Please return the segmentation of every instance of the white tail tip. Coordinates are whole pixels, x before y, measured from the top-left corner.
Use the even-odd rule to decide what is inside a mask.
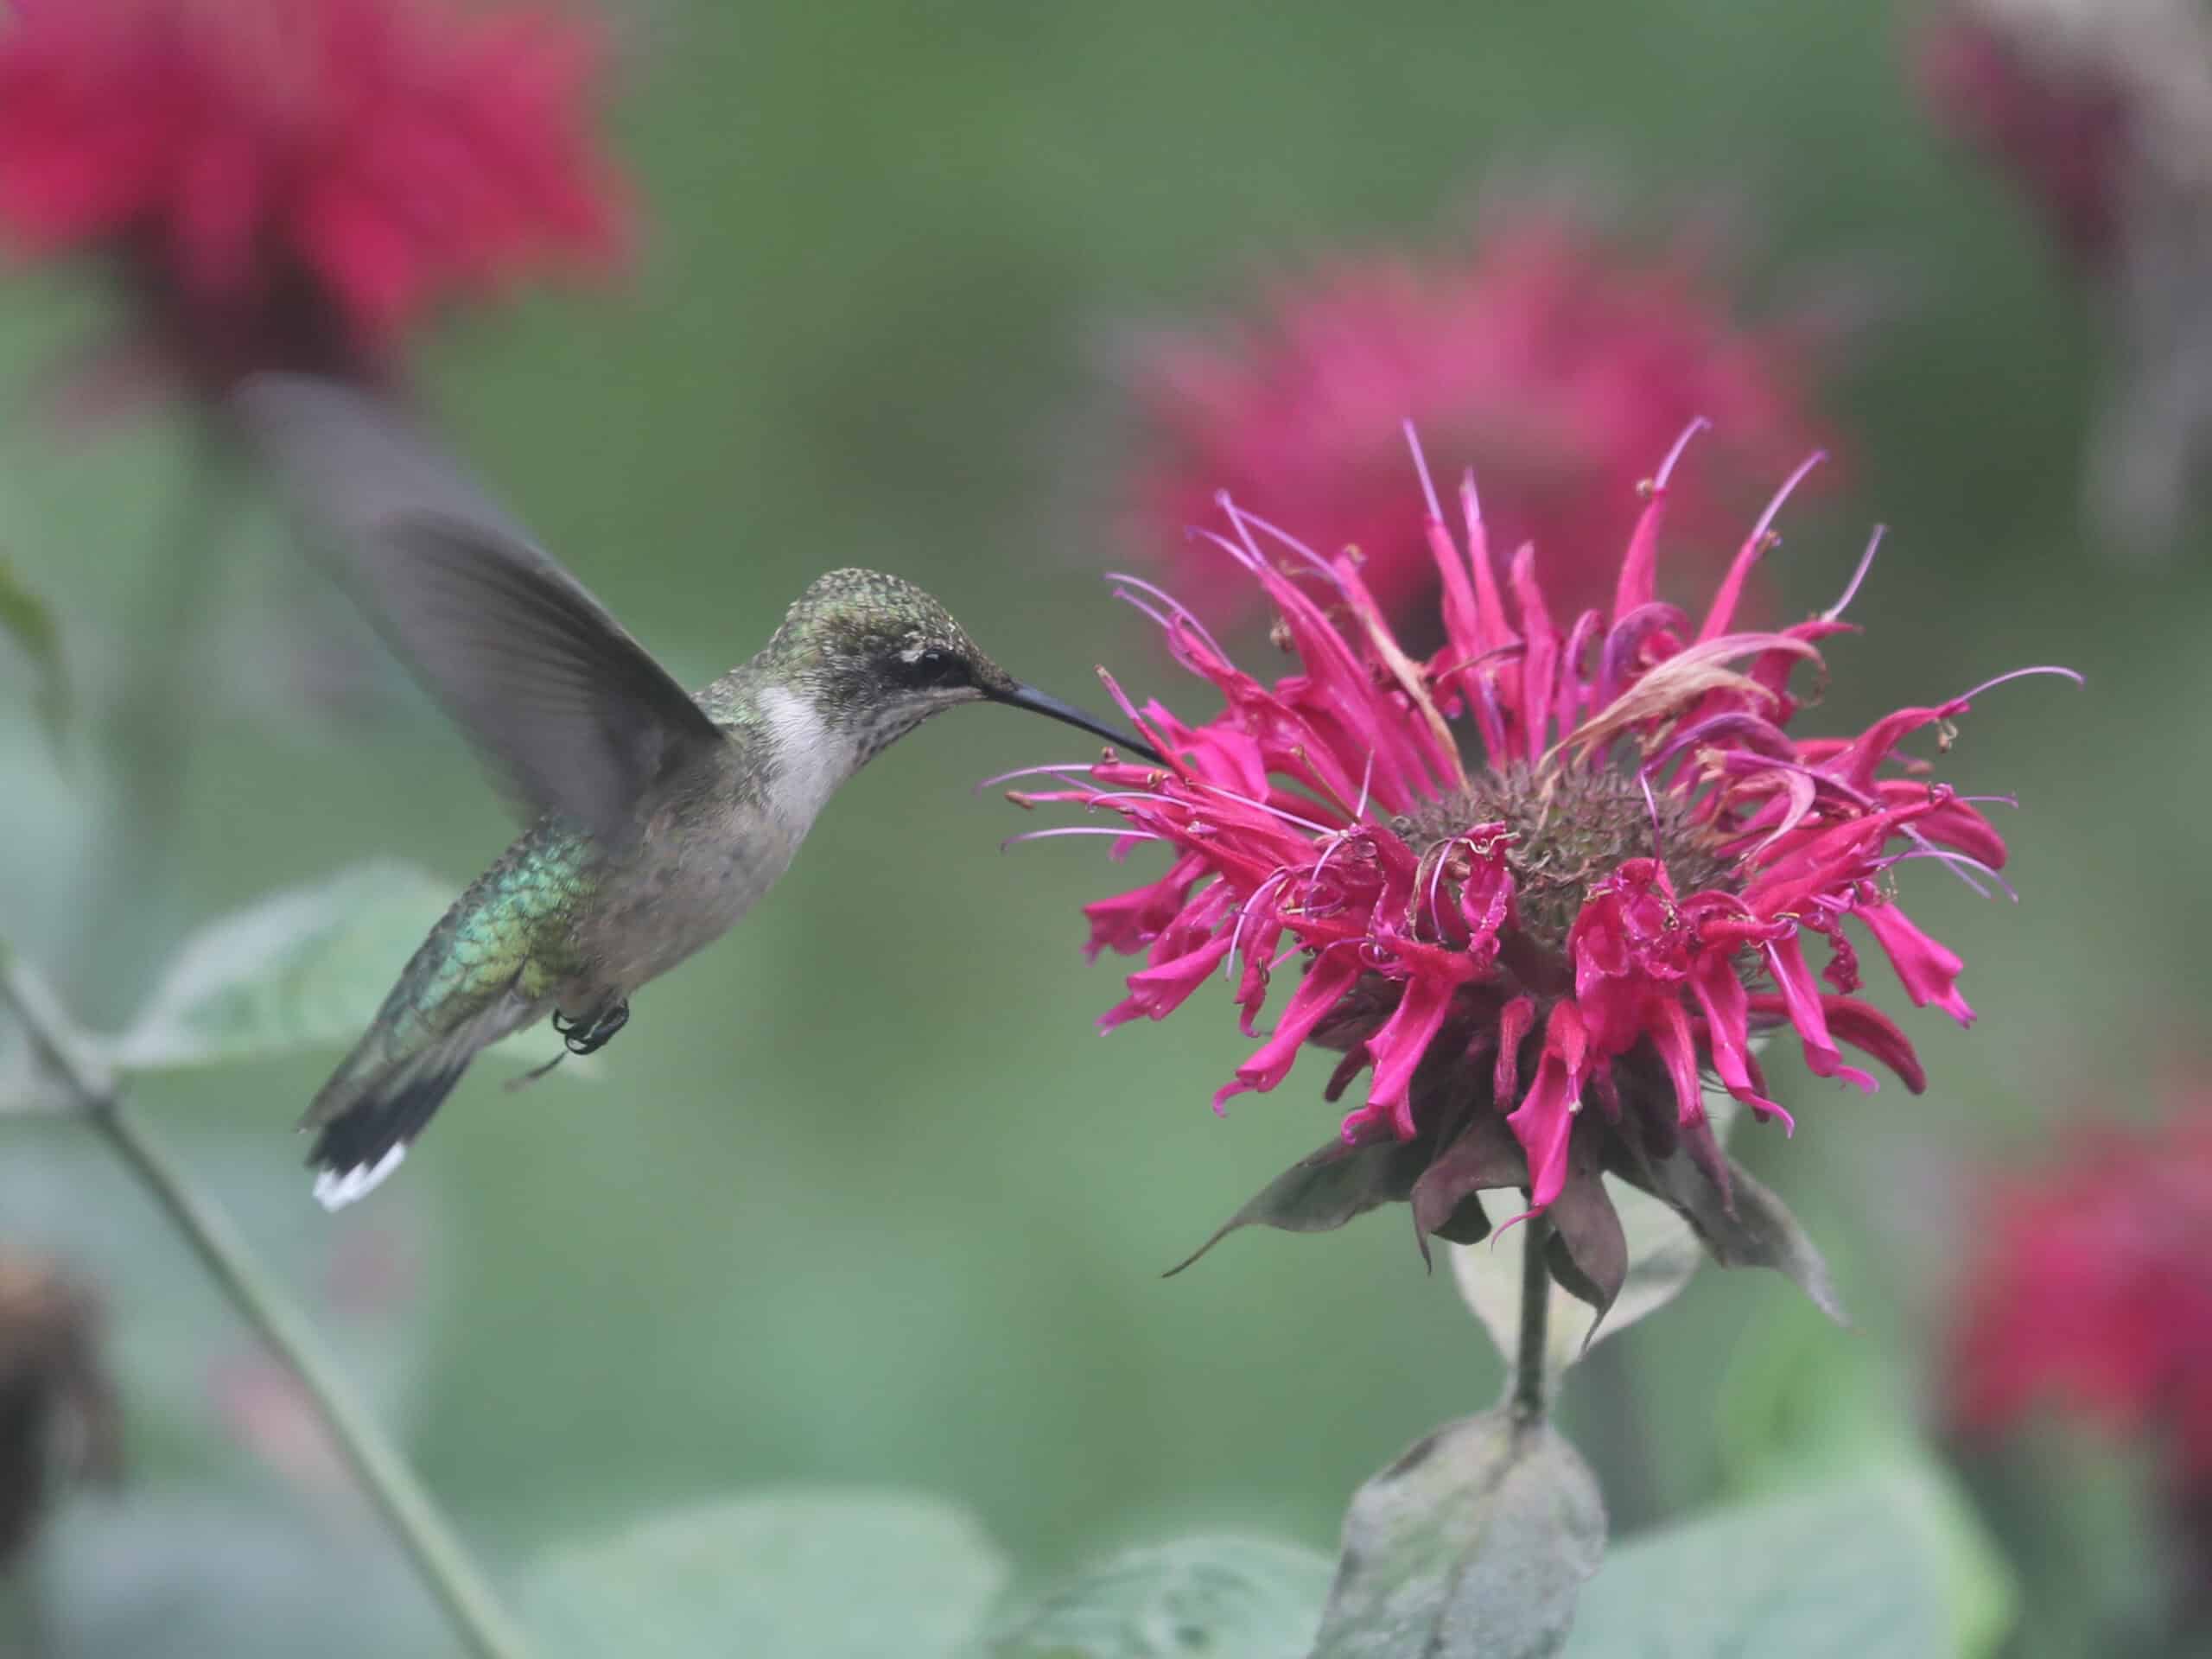
[[[392,1146],[373,1166],[361,1165],[342,1172],[328,1168],[318,1173],[313,1188],[314,1197],[326,1211],[334,1212],[350,1205],[373,1191],[402,1161],[408,1147],[404,1142]]]

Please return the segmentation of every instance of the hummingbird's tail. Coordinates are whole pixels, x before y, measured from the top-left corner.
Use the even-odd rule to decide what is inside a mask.
[[[313,1194],[325,1208],[334,1211],[368,1194],[395,1169],[480,1049],[533,1019],[537,1006],[511,988],[416,1052],[394,1058],[385,1046],[385,1033],[373,1028],[321,1091],[302,1127],[317,1131],[308,1164],[317,1172]]]
[[[397,1080],[391,1086],[363,1096],[319,1129],[308,1161],[317,1172],[313,1194],[326,1209],[335,1211],[367,1194],[398,1166],[408,1148],[459,1080],[467,1065],[466,1058],[458,1064],[433,1071],[418,1071]]]

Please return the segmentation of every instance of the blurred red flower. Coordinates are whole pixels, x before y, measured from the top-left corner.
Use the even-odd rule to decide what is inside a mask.
[[[151,311],[152,345],[204,385],[272,365],[373,375],[391,368],[406,332],[448,297],[495,293],[534,265],[560,260],[602,266],[622,245],[621,213],[582,111],[595,54],[591,35],[573,22],[531,10],[488,14],[406,0],[16,0],[0,38],[0,232],[30,255],[91,252],[112,257]]]
[[[1432,256],[1383,254],[1344,257],[1265,293],[1249,318],[1221,333],[1162,336],[1138,353],[1134,393],[1150,444],[1135,492],[1141,543],[1175,561],[1174,584],[1209,605],[1258,598],[1190,537],[1189,527],[1212,521],[1221,491],[1300,532],[1324,552],[1359,548],[1364,582],[1387,614],[1402,618],[1436,583],[1418,524],[1405,512],[1398,424],[1408,417],[1438,448],[1470,457],[1483,480],[1492,543],[1506,551],[1529,539],[1539,548],[1552,601],[1573,610],[1603,600],[1613,568],[1596,550],[1616,546],[1633,514],[1625,488],[1694,417],[1729,435],[1702,475],[1676,487],[1675,524],[1702,536],[1738,522],[1724,486],[1770,477],[1815,446],[1807,397],[1816,353],[1810,328],[1739,323],[1714,258],[1685,237],[1659,252],[1637,251],[1558,206],[1527,206],[1502,212],[1467,242]]]
[[[1993,1433],[2019,1423],[2035,1407],[2056,1405],[2100,1420],[2123,1434],[2159,1437],[2177,1513],[2202,1525],[2202,1544],[2212,1552],[2212,1095],[2193,1090],[2178,1095],[2165,1123],[2153,1128],[2085,1124],[2044,1167],[2004,1181],[1985,1204],[1978,1249],[1964,1286],[1949,1366],[1949,1407],[1955,1422],[1967,1432]]]
[[[2144,551],[2166,547],[2212,474],[2212,379],[2202,344],[2212,334],[2212,15],[2196,0],[1942,0],[1924,15],[1910,36],[1914,67],[1931,111],[2011,175],[2101,307],[2109,367],[2085,474],[2085,498],[2107,539]]]
[[[1926,97],[1948,124],[2016,176],[2061,245],[2071,254],[2093,262],[2109,255],[2120,235],[2122,194],[2133,119],[2129,96],[2111,63],[2064,49],[2059,30],[2047,39],[2005,20],[1999,9],[1958,5],[1924,23],[1916,44],[1916,66]]]
[[[1744,626],[1737,611],[1795,474],[1751,531],[1700,620],[1655,597],[1656,547],[1691,429],[1659,470],[1617,575],[1610,611],[1557,612],[1527,547],[1499,581],[1471,477],[1460,492],[1466,544],[1455,544],[1433,488],[1414,521],[1440,585],[1440,648],[1425,662],[1402,647],[1353,556],[1322,556],[1235,505],[1211,546],[1272,600],[1299,671],[1268,684],[1236,668],[1197,618],[1155,588],[1129,581],[1126,594],[1155,616],[1177,660],[1223,694],[1224,712],[1197,725],[1114,694],[1167,763],[1040,768],[1065,785],[1014,797],[1103,810],[1123,824],[1034,832],[1108,836],[1117,855],[1156,841],[1172,858],[1156,879],[1088,906],[1090,949],[1147,956],[1103,1026],[1167,1016],[1216,975],[1229,975],[1250,1036],[1278,970],[1295,964],[1299,980],[1267,1038],[1215,1099],[1277,1087],[1308,1043],[1341,1054],[1328,1099],[1372,1067],[1365,1102],[1342,1121],[1339,1146],[1405,1151],[1370,1190],[1371,1199],[1409,1198],[1418,1234],[1478,1237],[1490,1225],[1478,1190],[1521,1187],[1532,1213],[1552,1209],[1576,1271],[1608,1303],[1624,1264],[1619,1225],[1596,1177],[1609,1169],[1694,1213],[1705,1235],[1767,1200],[1723,1156],[1703,1103],[1707,1073],[1759,1116],[1784,1122],[1751,1048],[1756,1033],[1792,1028],[1810,1071],[1872,1091],[1875,1079],[1842,1058],[1849,1044],[1921,1089],[1922,1069],[1904,1034],[1861,1000],[1856,930],[1887,957],[1910,1001],[1969,1021],[1958,957],[1909,919],[1894,891],[1899,865],[1926,859],[1992,880],[2006,848],[1977,808],[1898,752],[1904,739],[1931,729],[1940,739],[1988,686],[1887,715],[1853,737],[1793,737],[1798,670],[1815,671],[1859,579],[1830,610],[1779,630]],[[1816,973],[1805,946],[1824,940],[1829,957]]]

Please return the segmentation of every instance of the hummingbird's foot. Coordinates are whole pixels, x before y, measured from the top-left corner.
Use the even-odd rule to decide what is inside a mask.
[[[582,1019],[570,1019],[556,1010],[551,1019],[556,1033],[563,1037],[567,1052],[579,1056],[591,1055],[607,1044],[626,1025],[630,1015],[626,1000],[600,1009]]]
[[[539,1080],[552,1071],[567,1055],[566,1050],[554,1055],[551,1058],[524,1073],[509,1079],[505,1085],[505,1091],[512,1093]]]

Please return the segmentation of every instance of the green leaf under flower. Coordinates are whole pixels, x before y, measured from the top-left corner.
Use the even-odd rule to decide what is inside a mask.
[[[1522,1422],[1504,1408],[1448,1424],[1421,1441],[1360,1489],[1345,1519],[1341,1563],[1311,1659],[1540,1659],[1560,1652],[1574,1618],[1577,1597],[1604,1554],[1605,1520],[1596,1483],[1576,1452],[1547,1424]]]
[[[1940,1564],[1915,1529],[1898,1522],[1920,1499],[1891,1475],[1727,1510],[1618,1548],[1586,1592],[1567,1653],[1568,1659],[1628,1659],[1628,1656],[1666,1656],[1668,1659],[1718,1659],[1735,1656],[1789,1656],[1790,1659],[1938,1659],[1955,1651]]]
[[[1318,1612],[1331,1584],[1332,1564],[1319,1553],[1289,1544],[1233,1537],[1197,1537],[1125,1553],[1078,1575],[1000,1622],[984,1648],[985,1659],[1302,1659],[1311,1646]]]
[[[541,1558],[522,1582],[519,1609],[537,1636],[543,1658],[696,1659],[702,1655],[788,1656],[790,1659],[946,1659],[969,1653],[1007,1573],[1004,1558],[969,1515],[931,1499],[903,1493],[797,1489],[675,1510],[604,1539],[557,1549]]]

